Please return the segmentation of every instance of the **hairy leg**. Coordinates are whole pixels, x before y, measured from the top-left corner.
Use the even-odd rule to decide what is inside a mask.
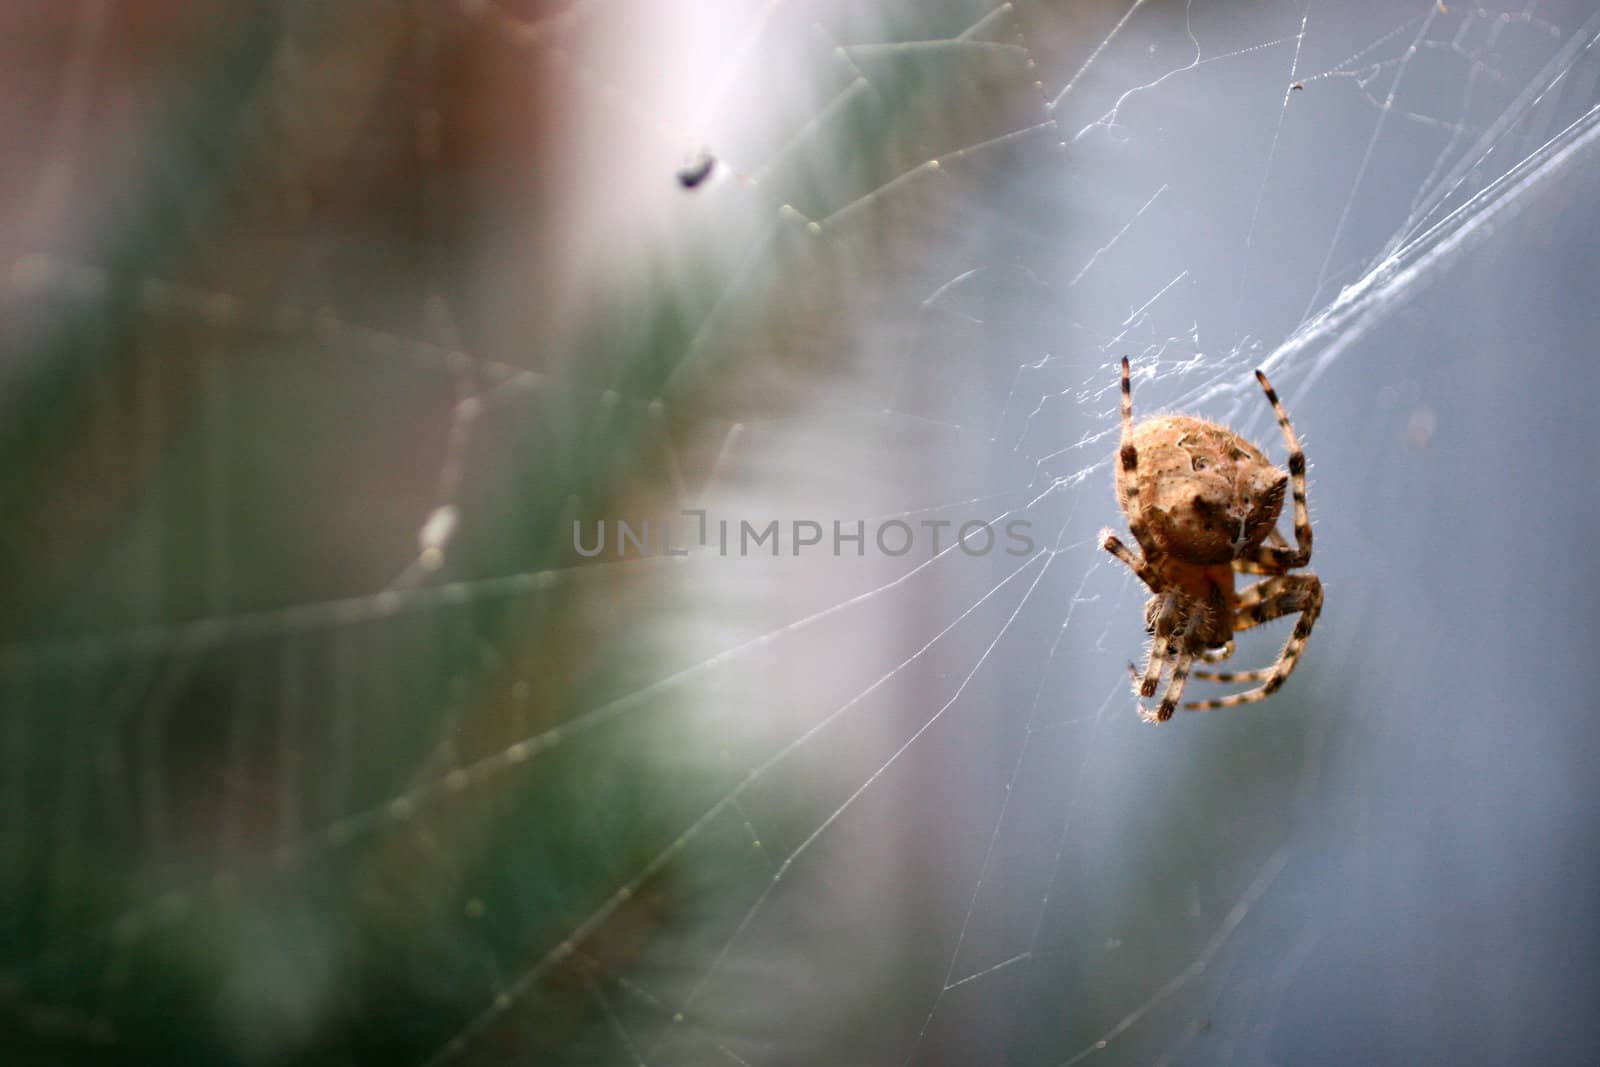
[[[1278,583],[1277,590],[1265,594],[1256,602],[1236,613],[1235,632],[1241,631],[1299,611],[1300,618],[1274,664],[1259,671],[1217,674],[1208,676],[1217,681],[1263,681],[1261,687],[1221,698],[1187,704],[1187,708],[1195,710],[1229,707],[1261,700],[1275,692],[1293,671],[1322,607],[1323,597],[1320,581],[1314,574],[1284,575],[1272,581]]]

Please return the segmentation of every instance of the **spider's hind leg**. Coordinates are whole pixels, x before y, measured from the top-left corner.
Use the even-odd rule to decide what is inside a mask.
[[[1300,611],[1296,627],[1271,667],[1256,671],[1208,675],[1213,681],[1264,681],[1258,688],[1220,698],[1186,704],[1187,709],[1200,710],[1235,706],[1261,700],[1277,691],[1293,671],[1322,607],[1323,595],[1319,579],[1313,574],[1284,575],[1252,588],[1268,587],[1257,601],[1240,608],[1236,615],[1234,628],[1236,632]]]

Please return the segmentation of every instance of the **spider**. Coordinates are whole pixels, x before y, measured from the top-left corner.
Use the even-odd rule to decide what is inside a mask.
[[[1133,425],[1129,361],[1121,362],[1121,441],[1116,482],[1117,498],[1142,555],[1126,546],[1109,528],[1101,532],[1101,546],[1128,566],[1154,594],[1145,606],[1145,623],[1152,642],[1142,677],[1131,663],[1140,715],[1147,722],[1165,722],[1175,713],[1194,660],[1216,663],[1233,654],[1234,634],[1289,614],[1301,616],[1274,664],[1264,669],[1238,672],[1193,671],[1195,677],[1218,682],[1261,682],[1257,688],[1183,706],[1196,711],[1260,701],[1278,690],[1293,670],[1321,609],[1324,594],[1315,573],[1288,573],[1308,565],[1313,549],[1306,501],[1304,456],[1288,417],[1266,377],[1257,369],[1256,377],[1272,405],[1289,450],[1288,473],[1274,466],[1257,447],[1219,424],[1181,415],[1155,417]],[[1286,489],[1293,485],[1295,547],[1291,547],[1276,528]],[[1172,677],[1155,711],[1145,708],[1143,700],[1154,696],[1169,661]],[[1235,591],[1235,571],[1268,576],[1241,592]]]

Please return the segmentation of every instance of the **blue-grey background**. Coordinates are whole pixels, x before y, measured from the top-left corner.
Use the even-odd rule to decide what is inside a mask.
[[[0,1038],[7,1062],[861,1064],[1561,1063],[1591,1059],[1600,973],[1592,634],[1597,304],[1599,21],[1589,4],[1217,3],[540,4],[536,3],[134,4],[13,5],[0,15],[0,248],[9,271],[0,334]],[[1214,417],[1284,455],[1250,370],[1266,365],[1306,444],[1325,609],[1295,677],[1267,703],[1145,726],[1135,714],[1125,663],[1142,655],[1142,589],[1095,545],[1100,526],[1123,526],[1111,489],[1118,358],[1134,362],[1136,407]],[[1031,557],[875,553],[583,560],[571,524],[667,517],[685,507],[734,521],[1028,520],[1041,549]],[[1270,662],[1288,624],[1241,643],[1240,666]],[[718,165],[692,190],[674,175],[704,152]]]

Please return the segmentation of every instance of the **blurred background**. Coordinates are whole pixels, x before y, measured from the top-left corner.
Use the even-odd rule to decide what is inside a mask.
[[[6,1063],[407,1064],[1213,1064],[1583,1062],[1600,1038],[1600,854],[1595,849],[1600,733],[1591,669],[1600,329],[1600,13],[1576,0],[1180,2],[443,0],[28,2],[0,9],[0,1052]],[[1284,459],[1252,369],[1267,367],[1305,443],[1325,609],[1296,675],[1267,703],[1141,724],[1125,671],[1143,651],[1143,588],[1095,544],[1099,527],[1124,526],[1111,489],[1119,358],[1133,360],[1135,411],[1181,410],[1224,421]],[[572,532],[667,520],[688,508],[725,521],[866,524],[866,545],[793,551],[579,553]],[[968,521],[1027,521],[1035,552],[966,554],[948,532]],[[939,550],[881,551],[871,531],[889,522],[950,522]],[[1288,623],[1241,641],[1239,668],[1271,662]]]

